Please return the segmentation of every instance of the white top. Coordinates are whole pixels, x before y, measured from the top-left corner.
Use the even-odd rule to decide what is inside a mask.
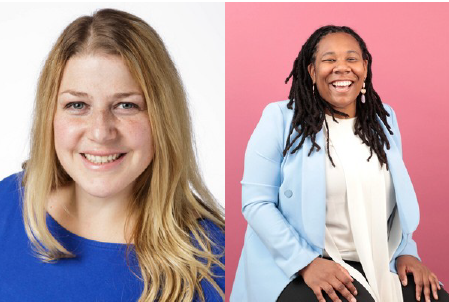
[[[334,168],[327,155],[327,146],[325,146],[326,152],[326,237],[326,241],[324,255],[335,260],[348,260],[361,262],[369,283],[359,281],[361,275],[352,276],[361,283],[369,287],[368,291],[372,294],[376,301],[402,301],[401,286],[397,287],[399,280],[396,275],[396,280],[390,274],[388,265],[392,254],[389,252],[387,221],[394,209],[395,203],[395,196],[390,173],[386,169],[385,163],[381,168],[378,158],[374,152],[370,160],[366,161],[370,155],[370,150],[354,132],[356,118],[332,120],[332,116],[326,115],[329,131],[326,130],[326,135],[330,134],[329,143],[329,151],[335,165]]]

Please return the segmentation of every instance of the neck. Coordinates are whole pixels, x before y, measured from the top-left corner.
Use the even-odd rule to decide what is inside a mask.
[[[349,116],[344,116],[337,113],[334,114],[335,118],[344,119],[354,118],[356,116],[356,112],[355,107],[352,111],[352,109],[343,109],[335,108],[334,106],[334,109],[343,113],[345,113]],[[331,115],[330,111],[327,109],[325,109],[325,114],[330,115]]]
[[[129,242],[134,219],[130,218],[128,226],[126,224],[130,212],[128,192],[122,192],[118,195],[111,197],[104,198],[90,195],[74,182],[72,184],[62,189],[58,190],[49,206],[48,212],[65,228],[71,232],[88,239],[104,242],[123,243]]]

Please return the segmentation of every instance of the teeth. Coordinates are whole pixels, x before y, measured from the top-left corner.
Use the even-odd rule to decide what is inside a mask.
[[[111,162],[116,160],[120,155],[121,154],[117,154],[106,156],[97,156],[88,154],[84,154],[84,157],[90,161],[91,162],[97,164],[102,164]]]
[[[335,81],[337,82],[333,82],[332,85],[337,86],[348,86],[352,84],[352,82],[350,81]]]

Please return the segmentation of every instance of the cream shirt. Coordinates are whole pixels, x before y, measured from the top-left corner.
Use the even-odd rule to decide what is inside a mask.
[[[329,143],[329,151],[335,165],[333,167],[326,153],[326,234],[327,238],[324,255],[328,257],[361,262],[368,279],[371,294],[375,297],[376,301],[402,301],[398,297],[403,295],[398,292],[397,282],[389,271],[388,229],[387,222],[395,207],[395,195],[390,174],[385,165],[381,167],[375,152],[368,162],[367,160],[370,155],[369,147],[363,143],[359,136],[354,134],[354,127],[356,118],[332,120],[332,116],[326,115],[329,131],[326,130],[326,135],[330,134]],[[331,253],[331,245],[336,249]],[[360,282],[358,276],[352,276]]]

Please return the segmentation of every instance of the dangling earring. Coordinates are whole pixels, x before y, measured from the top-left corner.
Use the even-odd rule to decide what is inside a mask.
[[[313,90],[313,96],[314,94],[314,87],[315,85],[314,82],[312,86]]]
[[[361,90],[362,95],[361,98],[361,102],[364,103],[366,102],[365,97],[366,90],[365,87],[365,81],[363,84],[363,88]]]

